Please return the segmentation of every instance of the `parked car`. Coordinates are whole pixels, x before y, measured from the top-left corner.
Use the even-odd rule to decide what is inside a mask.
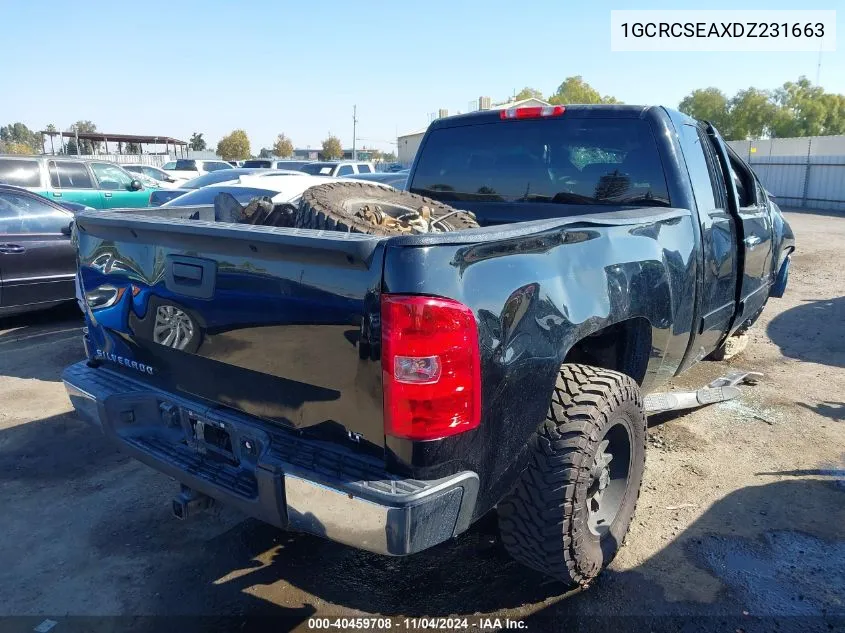
[[[227,162],[222,160],[180,159],[162,165],[162,169],[169,173],[173,177],[180,180],[185,180],[214,171],[233,169],[233,166]]]
[[[158,184],[159,188],[174,188],[178,186],[179,181],[170,173],[160,168],[143,164],[120,164],[123,168],[131,173],[145,176]]]
[[[243,161],[242,167],[276,169],[299,170],[304,166],[311,164],[312,161],[303,161],[284,159],[251,159]]]
[[[372,209],[364,182],[339,181],[306,190],[298,210],[319,232],[183,220],[184,212],[141,211],[130,219],[86,212],[78,218],[80,273],[85,292],[112,288],[112,307],[88,306],[85,360],[66,369],[63,378],[74,406],[126,452],[183,484],[172,508],[182,518],[216,498],[264,521],[384,554],[410,555],[459,535],[495,508],[504,547],[519,561],[565,583],[587,586],[618,551],[631,523],[645,466],[646,422],[643,398],[753,324],[770,298],[783,295],[795,242],[791,229],[752,171],[710,125],[661,107],[606,105],[529,108],[486,111],[435,120],[428,128],[408,178],[408,191],[395,192],[395,202]],[[440,233],[433,225],[392,237],[334,231],[338,214],[373,221],[423,208],[453,215],[449,202],[475,215],[482,228]]]
[[[117,164],[93,159],[83,159],[75,157],[43,156],[9,156],[0,156],[0,182],[24,187],[56,202],[72,202],[99,209],[126,207],[145,207],[149,205],[150,193],[156,188],[145,186],[137,176],[130,173]]]
[[[338,161],[330,162],[310,162],[305,164],[298,169],[304,172],[313,175],[339,177],[357,174],[367,174],[375,172],[373,164],[368,162]]]
[[[245,204],[255,197],[270,197],[276,202],[287,202],[299,197],[308,187],[326,183],[325,179],[293,171],[283,172],[244,174],[236,180],[205,186],[168,201],[160,206],[169,207],[211,205],[220,193],[230,193],[240,204]]]
[[[233,167],[237,168],[238,167],[242,167],[244,162],[245,161],[240,160],[236,161],[225,161]]]
[[[244,175],[291,173],[298,174],[302,172],[287,170],[259,169],[246,168],[215,171],[181,183],[178,189],[162,190],[154,192],[150,198],[150,206],[159,206],[184,194],[199,188],[214,184],[235,180]]]
[[[404,189],[409,175],[409,170],[396,172],[379,172],[368,174],[361,174],[346,176],[343,178],[379,183],[391,186],[398,189]]]
[[[59,204],[23,188],[0,184],[0,317],[43,309],[74,299],[74,281],[76,270],[76,253],[70,239],[73,214]]]
[[[66,201],[61,201],[57,203],[63,208],[75,214],[76,213],[83,211],[95,210],[95,208],[85,205],[79,203],[75,203]]]

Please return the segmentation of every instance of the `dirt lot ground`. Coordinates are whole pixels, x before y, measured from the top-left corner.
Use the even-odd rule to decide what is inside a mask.
[[[699,387],[733,367],[765,372],[764,380],[734,401],[679,416],[652,420],[644,489],[627,543],[609,570],[586,592],[568,593],[510,561],[495,547],[481,525],[460,539],[408,559],[389,559],[353,550],[314,537],[284,533],[227,509],[182,523],[169,516],[175,483],[115,451],[96,430],[75,419],[59,378],[62,367],[82,357],[78,316],[69,309],[0,322],[0,616],[27,616],[0,619],[0,631],[30,631],[49,617],[56,632],[100,630],[244,630],[245,617],[268,616],[267,630],[308,629],[308,616],[394,615],[394,630],[402,630],[402,617],[465,615],[478,631],[483,617],[520,619],[532,631],[614,630],[832,630],[845,624],[845,218],[791,212],[799,248],[786,298],[769,302],[746,353],[729,363],[701,363],[672,387]],[[199,616],[206,618],[152,619],[137,616]]]

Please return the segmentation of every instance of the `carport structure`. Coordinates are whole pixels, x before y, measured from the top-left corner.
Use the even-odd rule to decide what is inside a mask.
[[[52,142],[54,136],[59,136],[60,138],[75,139],[78,154],[80,146],[78,142],[87,140],[91,142],[93,147],[98,148],[103,144],[103,151],[96,151],[96,153],[109,154],[108,147],[109,143],[117,143],[117,152],[111,153],[124,154],[124,144],[137,144],[141,154],[145,153],[143,145],[148,145],[146,153],[151,153],[148,146],[165,144],[165,152],[170,153],[172,145],[174,154],[183,157],[187,156],[189,142],[162,135],[158,136],[96,133],[70,131],[64,132],[44,130],[40,132],[42,136],[42,147],[45,137],[49,136],[51,144],[51,153],[55,154],[55,149]],[[161,153],[157,150],[152,153]]]

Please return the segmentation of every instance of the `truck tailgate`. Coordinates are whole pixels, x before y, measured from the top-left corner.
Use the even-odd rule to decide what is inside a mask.
[[[77,228],[81,282],[88,302],[89,356],[113,370],[144,380],[157,387],[253,415],[282,426],[330,439],[351,437],[366,449],[383,451],[381,367],[369,333],[378,315],[385,242],[372,236],[226,224],[117,212],[88,212],[77,217]]]

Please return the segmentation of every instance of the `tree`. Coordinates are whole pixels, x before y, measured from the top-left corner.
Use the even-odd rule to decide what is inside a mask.
[[[519,92],[514,96],[513,101],[518,101],[526,99],[533,98],[541,100],[545,100],[542,92],[536,89],[532,88],[526,86]]]
[[[54,136],[52,135],[58,133],[58,131],[54,124],[51,123],[46,126],[45,129],[46,132],[50,133],[49,140],[51,148],[51,153],[55,154]],[[61,136],[60,138],[60,150],[61,148]]]
[[[775,91],[774,100],[780,109],[777,114],[773,127],[773,135],[779,137],[842,134],[845,129],[843,95],[826,93],[822,87],[813,85],[806,77],[802,76],[795,82],[786,82],[783,87]]]
[[[579,75],[566,78],[554,94],[549,97],[548,102],[554,104],[605,104],[622,103],[612,96],[602,96],[598,91],[593,88]]]
[[[729,138],[733,140],[759,139],[770,134],[772,124],[777,115],[778,108],[771,100],[771,94],[767,91],[759,90],[753,87],[745,90],[741,90],[730,100],[728,113],[730,121]]]
[[[196,151],[204,151],[207,147],[207,143],[203,137],[203,133],[194,132],[191,136],[189,142],[190,149]]]
[[[42,151],[42,141],[40,133],[29,129],[25,124],[19,122],[0,127],[0,140],[4,145],[6,153],[24,154],[39,153]]]
[[[395,153],[391,151],[391,152],[382,155],[382,161],[386,162],[391,163],[396,161],[396,157]]]
[[[680,111],[699,120],[711,122],[725,138],[731,138],[731,124],[729,112],[729,102],[727,98],[718,88],[710,87],[710,88],[694,90],[691,94],[684,98],[679,105]]]
[[[322,148],[321,157],[325,160],[329,160],[342,158],[343,152],[341,142],[339,138],[330,134],[326,139],[322,141]]]
[[[277,138],[273,146],[273,150],[275,155],[281,158],[287,158],[293,155],[294,149],[292,142],[284,133],[280,133]]]
[[[711,88],[695,90],[681,101],[679,109],[697,119],[712,122],[728,140],[755,139],[768,136],[777,137],[796,137],[818,135],[845,134],[845,95],[826,93],[821,87],[813,85],[807,78],[802,76],[795,82],[787,82],[774,92],[752,88],[738,91],[730,100],[717,88]]]
[[[71,132],[76,132],[80,134],[87,133],[97,133],[97,126],[90,120],[79,120],[66,131]],[[79,151],[83,154],[92,154],[99,150],[100,143],[95,141],[80,139],[80,146]],[[72,154],[77,154],[75,138],[73,141],[73,152],[69,148],[67,153]],[[71,148],[71,142],[69,142],[67,147]]]
[[[249,158],[250,154],[250,145],[249,140],[245,131],[241,129],[237,129],[221,139],[218,144],[216,152],[223,160],[240,160]]]
[[[28,145],[23,143],[12,141],[13,142],[0,141],[0,153],[14,154],[21,155],[26,155],[35,153],[33,149]]]
[[[140,147],[138,143],[131,142],[127,142],[123,148],[123,152],[127,154],[140,154]]]

